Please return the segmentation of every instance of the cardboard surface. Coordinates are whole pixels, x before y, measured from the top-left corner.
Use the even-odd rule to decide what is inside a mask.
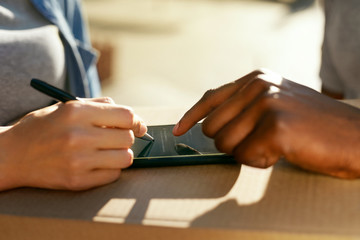
[[[266,169],[257,169],[245,166],[234,165],[211,165],[134,169],[124,170],[121,177],[117,182],[98,188],[81,192],[55,191],[29,188],[17,189],[0,193],[0,225],[1,239],[88,239],[118,239],[122,237],[129,239],[230,239],[238,238],[263,239],[360,239],[360,180],[342,180],[303,171],[281,159],[274,167]],[[153,120],[147,124],[160,124],[173,123],[182,115],[183,111],[174,109],[159,109],[159,111],[139,111],[143,118]]]

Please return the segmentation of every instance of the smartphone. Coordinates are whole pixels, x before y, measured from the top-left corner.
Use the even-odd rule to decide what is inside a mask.
[[[234,164],[235,162],[234,157],[219,152],[215,147],[213,139],[207,137],[202,133],[201,123],[198,123],[185,134],[181,136],[177,137],[172,134],[172,132],[174,125],[168,125],[148,126],[148,133],[156,140],[152,142],[136,138],[135,142],[131,149],[134,153],[134,161],[132,167],[151,167],[174,166],[188,165],[211,164]]]

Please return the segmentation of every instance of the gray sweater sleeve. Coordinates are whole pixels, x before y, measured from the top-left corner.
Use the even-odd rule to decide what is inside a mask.
[[[344,94],[345,98],[360,98],[360,0],[325,0],[324,4],[325,18],[325,26],[324,39],[322,49],[322,61],[320,71],[320,76],[323,87],[331,91]]]

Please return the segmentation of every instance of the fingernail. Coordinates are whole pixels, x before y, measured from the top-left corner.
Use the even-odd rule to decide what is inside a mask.
[[[173,130],[173,134],[176,135],[180,126],[180,122],[179,122],[174,126]]]
[[[146,133],[147,131],[147,127],[143,122],[141,125],[140,131],[141,135],[142,133]]]

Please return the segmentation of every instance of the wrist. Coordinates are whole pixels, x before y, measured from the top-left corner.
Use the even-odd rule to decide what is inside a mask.
[[[8,136],[8,132],[11,128],[11,126],[7,126],[5,127],[0,127],[0,191],[7,190],[13,188],[20,187],[20,186],[17,179],[20,174],[18,173],[20,173],[19,169],[15,166],[14,165],[9,152],[12,149],[10,145],[12,141],[9,141]]]

